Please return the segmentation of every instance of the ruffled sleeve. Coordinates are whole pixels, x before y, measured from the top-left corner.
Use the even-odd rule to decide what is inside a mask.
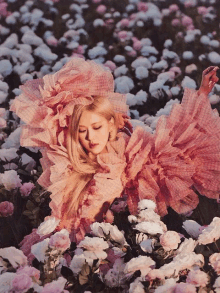
[[[136,213],[138,201],[145,198],[154,200],[157,205],[157,212],[162,216],[166,215],[169,206],[179,213],[185,213],[194,209],[198,204],[198,197],[193,188],[208,197],[218,199],[220,191],[220,119],[217,110],[212,110],[208,97],[203,94],[198,96],[198,92],[187,88],[185,91],[181,104],[177,104],[173,105],[170,115],[166,116],[163,115],[159,118],[154,135],[147,133],[143,128],[137,127],[134,131],[126,148],[125,153],[127,159],[127,166],[125,170],[127,190],[129,194],[128,202],[128,206],[131,213]]]

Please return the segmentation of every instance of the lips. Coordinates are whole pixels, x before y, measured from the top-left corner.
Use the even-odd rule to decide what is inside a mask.
[[[99,144],[89,144],[89,147],[92,148],[98,145]]]

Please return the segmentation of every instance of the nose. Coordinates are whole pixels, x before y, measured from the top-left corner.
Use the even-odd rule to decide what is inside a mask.
[[[94,130],[88,130],[87,133],[86,138],[89,142],[93,142],[94,140],[95,134]]]

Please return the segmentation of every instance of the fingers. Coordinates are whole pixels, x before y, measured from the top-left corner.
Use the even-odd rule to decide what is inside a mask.
[[[206,75],[212,71],[215,67],[216,66],[211,66],[207,68],[203,71],[204,76],[205,75]]]
[[[212,76],[217,74],[216,73],[216,72],[219,68],[216,66],[212,66],[208,68],[206,68],[208,69],[203,72],[205,78],[211,79]]]

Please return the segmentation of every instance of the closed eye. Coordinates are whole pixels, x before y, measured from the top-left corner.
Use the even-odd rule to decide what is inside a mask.
[[[93,128],[96,130],[100,129],[102,126],[101,126],[97,128]],[[80,131],[79,129],[80,134],[81,133],[85,132],[85,130],[81,131],[83,130]]]

